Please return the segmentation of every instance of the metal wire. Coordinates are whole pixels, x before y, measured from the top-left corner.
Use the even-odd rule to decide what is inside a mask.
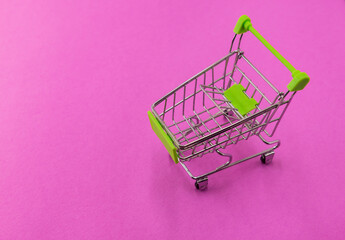
[[[248,59],[240,49],[241,35],[236,50],[232,51],[233,46],[236,39],[236,34],[232,41],[229,53],[221,59],[188,80],[167,94],[152,105],[152,112],[162,125],[162,127],[171,138],[177,148],[179,157],[181,162],[188,161],[192,159],[225,147],[232,144],[236,144],[240,141],[249,139],[252,136],[259,136],[262,138],[261,134],[265,134],[270,137],[274,134],[281,120],[295,93],[288,92],[284,93],[280,92]],[[241,84],[245,87],[244,93],[250,98],[256,99],[258,103],[255,109],[243,117],[229,100],[224,97],[224,91],[234,83]],[[249,77],[239,65],[242,61],[251,69],[253,69],[256,74]],[[259,80],[263,80],[266,84],[266,88],[261,88],[261,85],[254,84]],[[273,129],[268,131],[267,126],[273,124]],[[273,94],[268,94],[268,92],[273,92]]]

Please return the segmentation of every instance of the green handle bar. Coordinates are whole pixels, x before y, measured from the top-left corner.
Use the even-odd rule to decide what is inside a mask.
[[[283,63],[291,73],[293,78],[287,87],[289,91],[298,91],[303,89],[307,85],[310,80],[309,76],[304,72],[297,70],[267,41],[252,25],[251,21],[249,17],[245,15],[242,15],[239,19],[233,31],[237,34],[242,34],[248,31],[250,31],[259,41],[263,43],[265,47]]]

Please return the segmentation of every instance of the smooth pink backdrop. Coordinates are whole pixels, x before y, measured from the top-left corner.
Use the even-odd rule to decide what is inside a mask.
[[[264,1],[132,1],[0,1],[0,240],[22,239],[288,239],[345,239],[345,171],[344,111],[345,66],[344,62],[345,4],[344,0]],[[209,191],[199,193],[180,166],[174,165],[164,148],[151,130],[146,113],[152,103],[190,77],[226,54],[233,34],[232,29],[241,14],[247,14],[260,32],[288,59],[298,68],[308,73],[311,78],[310,85],[294,99],[275,136],[283,141],[271,166],[262,166],[257,158],[211,177]],[[287,84],[289,76],[275,59],[250,36],[246,34],[242,48],[273,82]]]

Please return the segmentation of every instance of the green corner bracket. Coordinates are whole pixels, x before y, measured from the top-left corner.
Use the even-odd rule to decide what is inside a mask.
[[[173,143],[171,139],[166,133],[159,122],[156,118],[152,113],[151,111],[148,111],[148,115],[150,122],[151,126],[153,130],[161,141],[170,155],[173,160],[176,164],[180,161],[178,161],[177,149]]]
[[[291,82],[290,82],[287,87],[289,91],[296,91],[303,90],[308,83],[309,83],[310,79],[310,77],[304,72],[302,72],[298,70],[297,70],[292,73],[293,80],[292,78]]]
[[[234,33],[238,34],[242,34],[248,31],[249,30],[249,26],[252,26],[251,21],[249,17],[245,15],[242,15],[238,20],[236,24],[234,29]]]

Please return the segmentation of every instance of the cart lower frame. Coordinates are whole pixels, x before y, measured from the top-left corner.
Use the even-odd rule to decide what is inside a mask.
[[[261,157],[261,161],[262,163],[267,165],[271,163],[273,159],[274,155],[274,150],[278,148],[280,145],[280,140],[270,141],[265,140],[261,135],[257,136],[267,145],[273,145],[273,147],[271,147],[265,150],[242,159],[234,162],[232,162],[232,155],[228,153],[224,153],[218,150],[215,151],[220,155],[224,157],[228,157],[229,159],[227,162],[214,170],[208,172],[201,175],[195,176],[191,173],[191,171],[186,165],[183,161],[179,161],[179,162],[187,173],[192,179],[196,181],[195,185],[198,190],[203,190],[207,189],[208,185],[208,176],[221,171],[238,164],[251,159],[255,158],[259,156]]]

